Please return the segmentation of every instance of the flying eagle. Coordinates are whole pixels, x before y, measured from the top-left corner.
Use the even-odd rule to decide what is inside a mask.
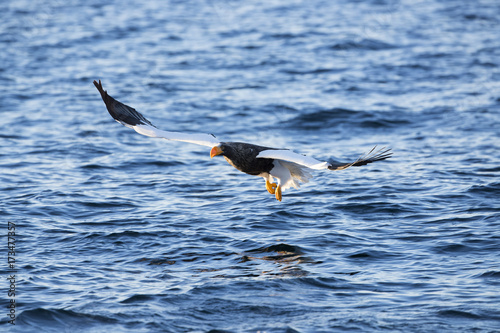
[[[208,134],[195,134],[165,131],[159,129],[135,109],[120,102],[109,96],[103,88],[101,83],[94,80],[94,84],[100,93],[110,115],[117,121],[123,125],[131,128],[143,135],[151,137],[191,143],[211,147],[210,157],[221,155],[235,168],[247,174],[263,177],[266,184],[266,188],[270,194],[274,194],[278,201],[282,201],[282,191],[290,187],[299,188],[300,182],[307,183],[312,176],[307,169],[319,170],[326,169],[335,171],[345,169],[354,166],[360,166],[389,158],[392,154],[391,149],[384,148],[377,150],[375,146],[370,152],[351,163],[344,163],[333,160],[325,161],[320,161],[310,157],[296,153],[290,150],[265,147],[247,143],[237,142],[220,142],[215,136]],[[278,179],[276,184],[274,178]]]

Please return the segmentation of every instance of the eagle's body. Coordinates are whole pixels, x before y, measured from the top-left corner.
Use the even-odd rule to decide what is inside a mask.
[[[235,168],[250,175],[263,177],[266,182],[266,188],[271,194],[275,194],[277,200],[282,201],[282,191],[290,187],[299,188],[300,182],[307,183],[312,176],[307,169],[319,170],[323,169],[334,170],[341,170],[353,166],[359,166],[389,158],[392,154],[389,149],[381,149],[376,152],[374,147],[368,154],[351,163],[344,163],[332,160],[324,162],[299,154],[287,149],[280,149],[239,142],[220,142],[211,134],[191,134],[176,132],[170,132],[159,130],[147,119],[133,108],[122,103],[109,96],[102,86],[101,82],[94,81],[94,84],[99,91],[109,113],[115,120],[128,127],[132,128],[139,133],[147,136],[192,143],[212,147],[210,157],[221,155]],[[274,183],[275,177],[278,183]]]
[[[273,149],[274,148],[265,147],[247,143],[237,142],[222,142],[220,145],[224,153],[223,156],[231,165],[240,171],[251,175],[258,176],[262,174],[269,173],[273,167],[273,160],[269,159],[258,159],[257,157],[259,153],[265,150]]]

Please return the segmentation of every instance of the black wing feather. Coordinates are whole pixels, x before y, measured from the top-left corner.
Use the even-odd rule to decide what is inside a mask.
[[[96,87],[100,93],[103,100],[110,115],[117,121],[126,126],[147,125],[152,126],[156,128],[153,124],[140,113],[133,108],[122,103],[116,100],[109,95],[103,88],[100,79],[98,83],[95,79],[93,82]]]
[[[375,152],[376,145],[370,152],[364,155],[359,158],[354,162],[350,163],[345,163],[337,161],[332,159],[328,161],[331,165],[327,169],[335,171],[342,170],[348,168],[352,166],[361,166],[366,165],[370,163],[386,159],[392,157],[392,152],[390,148],[382,148]]]

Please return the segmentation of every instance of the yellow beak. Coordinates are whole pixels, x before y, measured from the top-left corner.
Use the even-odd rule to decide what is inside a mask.
[[[212,148],[210,153],[210,157],[213,158],[215,156],[219,155],[223,153],[221,148],[218,146],[216,146]]]

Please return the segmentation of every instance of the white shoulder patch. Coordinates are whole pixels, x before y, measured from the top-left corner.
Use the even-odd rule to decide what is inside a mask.
[[[320,161],[311,157],[310,157],[296,153],[290,150],[276,150],[271,149],[260,152],[257,158],[265,158],[281,160],[287,161],[299,164],[315,170],[327,169],[329,165],[329,162]]]

